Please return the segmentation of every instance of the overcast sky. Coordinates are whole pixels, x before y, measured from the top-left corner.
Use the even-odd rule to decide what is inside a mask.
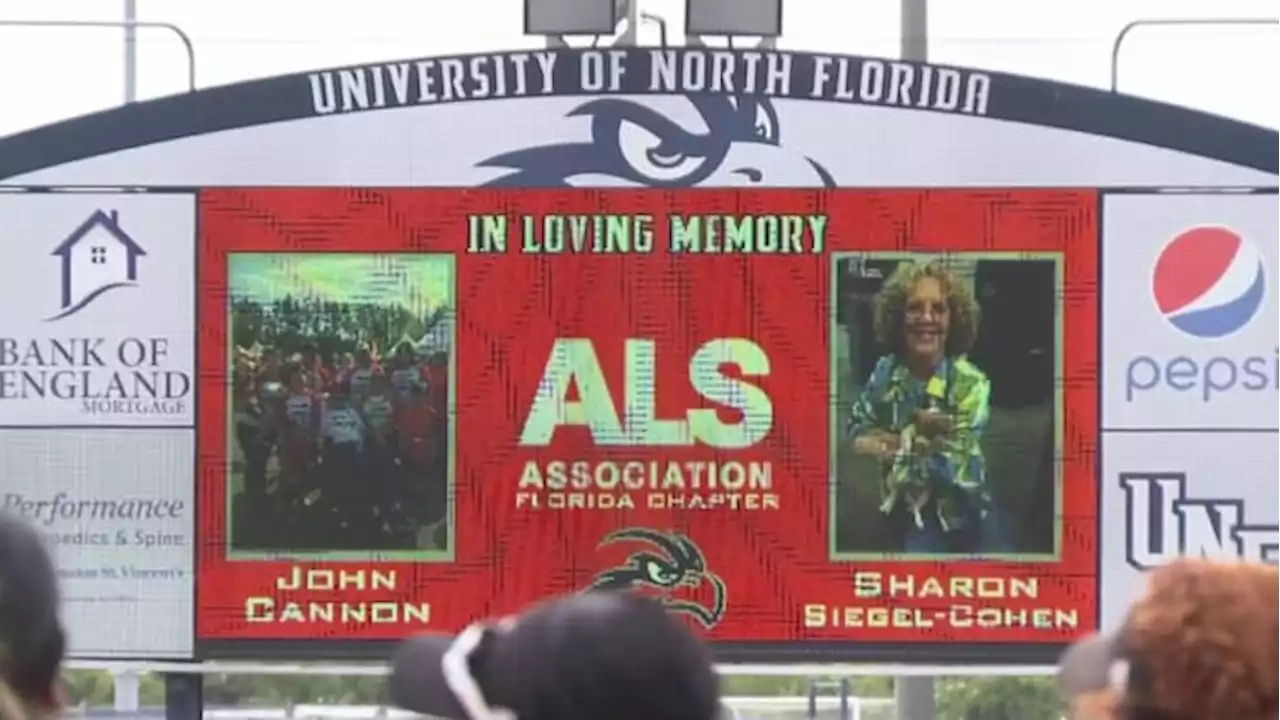
[[[176,23],[194,38],[200,87],[316,68],[401,58],[536,46],[541,41],[521,36],[521,0],[137,0],[140,20]],[[1108,85],[1112,39],[1125,23],[1138,18],[1190,18],[1212,12],[1218,17],[1277,17],[1274,0],[934,0],[930,13],[931,60],[1104,87]],[[1192,27],[1135,31],[1121,53],[1120,89],[1274,127],[1280,126],[1280,45],[1275,25],[1258,28]],[[0,28],[0,136],[49,122],[114,106],[123,101],[123,47],[120,30]],[[898,0],[785,0],[783,48],[896,57],[898,52]],[[186,64],[179,44],[159,31],[140,30],[140,97],[144,99],[185,91]],[[120,20],[123,0],[5,0],[0,20]],[[642,9],[666,18],[676,37],[683,25],[683,0],[640,0]],[[656,29],[648,25],[641,34],[642,43],[657,44]]]

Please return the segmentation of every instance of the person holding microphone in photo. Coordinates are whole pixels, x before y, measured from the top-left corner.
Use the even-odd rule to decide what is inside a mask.
[[[976,338],[979,321],[979,306],[963,283],[939,260],[926,263],[902,261],[874,299],[876,340],[889,352],[879,358],[866,384],[851,410],[847,432],[856,452],[880,460],[881,508],[896,551],[917,554],[977,554],[1006,552],[986,476],[986,462],[980,443],[990,411],[990,383],[986,375],[966,357]]]

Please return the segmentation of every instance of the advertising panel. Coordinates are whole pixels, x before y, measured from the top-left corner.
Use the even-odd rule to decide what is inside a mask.
[[[62,617],[68,633],[70,655],[80,658],[189,658],[193,650],[193,537],[196,511],[193,506],[194,436],[190,429],[131,430],[94,428],[75,431],[0,428],[0,497],[4,511],[24,516],[44,532],[52,548],[63,595]]]
[[[1280,562],[1277,535],[1280,488],[1277,483],[1280,362],[1280,319],[1275,286],[1280,274],[1280,233],[1275,192],[1253,193],[1108,193],[1103,200],[1103,444],[1101,588],[1101,622],[1112,628],[1123,620],[1125,606],[1141,591],[1140,572],[1179,556],[1204,556]]]
[[[1118,626],[1129,604],[1141,590],[1140,573],[1181,555],[1260,560],[1273,563],[1280,561],[1280,513],[1275,469],[1280,465],[1280,445],[1272,433],[1107,433],[1103,441],[1102,544],[1102,574],[1101,623],[1106,627]]]
[[[0,435],[0,509],[26,517],[44,531],[54,551],[63,591],[71,655],[83,658],[189,658],[193,653],[195,412],[195,196],[190,193],[84,192],[0,192],[0,239],[4,242],[5,260],[0,269]]]
[[[0,193],[0,235],[5,245],[5,262],[0,264],[0,306],[5,308],[0,334],[0,426],[55,427],[190,427],[194,425],[194,286],[195,198],[192,194],[78,193]]]
[[[651,190],[210,189],[201,196],[201,326],[199,641],[243,651],[255,641],[387,640],[421,629],[455,630],[477,617],[508,612],[548,594],[592,588],[628,588],[654,594],[727,647],[799,648],[887,657],[885,648],[928,647],[934,655],[977,643],[1059,645],[1096,624],[1097,194],[1071,191]]]
[[[1275,284],[1280,276],[1280,244],[1278,238],[1276,194],[1177,194],[1106,194],[1103,209],[1103,331],[1103,425],[1105,430],[1192,430],[1204,428],[1277,431],[1277,393],[1280,388],[1280,325]]]

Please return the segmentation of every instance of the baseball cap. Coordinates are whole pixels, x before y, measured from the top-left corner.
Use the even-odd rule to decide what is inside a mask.
[[[715,720],[720,716],[719,685],[708,648],[691,629],[652,600],[630,593],[594,591],[556,599],[536,606],[518,616],[472,625],[458,635],[420,635],[401,644],[393,658],[389,697],[395,705],[414,712],[454,720]]]
[[[59,599],[55,569],[42,539],[36,529],[21,519],[0,511],[0,669],[1,679],[22,699],[34,702],[51,702],[65,648],[65,638],[58,616]]]
[[[1061,658],[1059,664],[1058,682],[1063,694],[1070,698],[1113,690],[1122,693],[1127,683],[1128,663],[1121,652],[1118,638],[1113,635],[1094,634],[1080,640],[1067,649]]]

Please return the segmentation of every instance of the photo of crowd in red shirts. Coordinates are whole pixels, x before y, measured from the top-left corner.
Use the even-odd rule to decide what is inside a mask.
[[[336,552],[446,552],[450,545],[450,368],[454,328],[452,259],[433,256],[258,254],[231,257],[231,420],[229,491],[231,496],[230,551],[314,554]]]

